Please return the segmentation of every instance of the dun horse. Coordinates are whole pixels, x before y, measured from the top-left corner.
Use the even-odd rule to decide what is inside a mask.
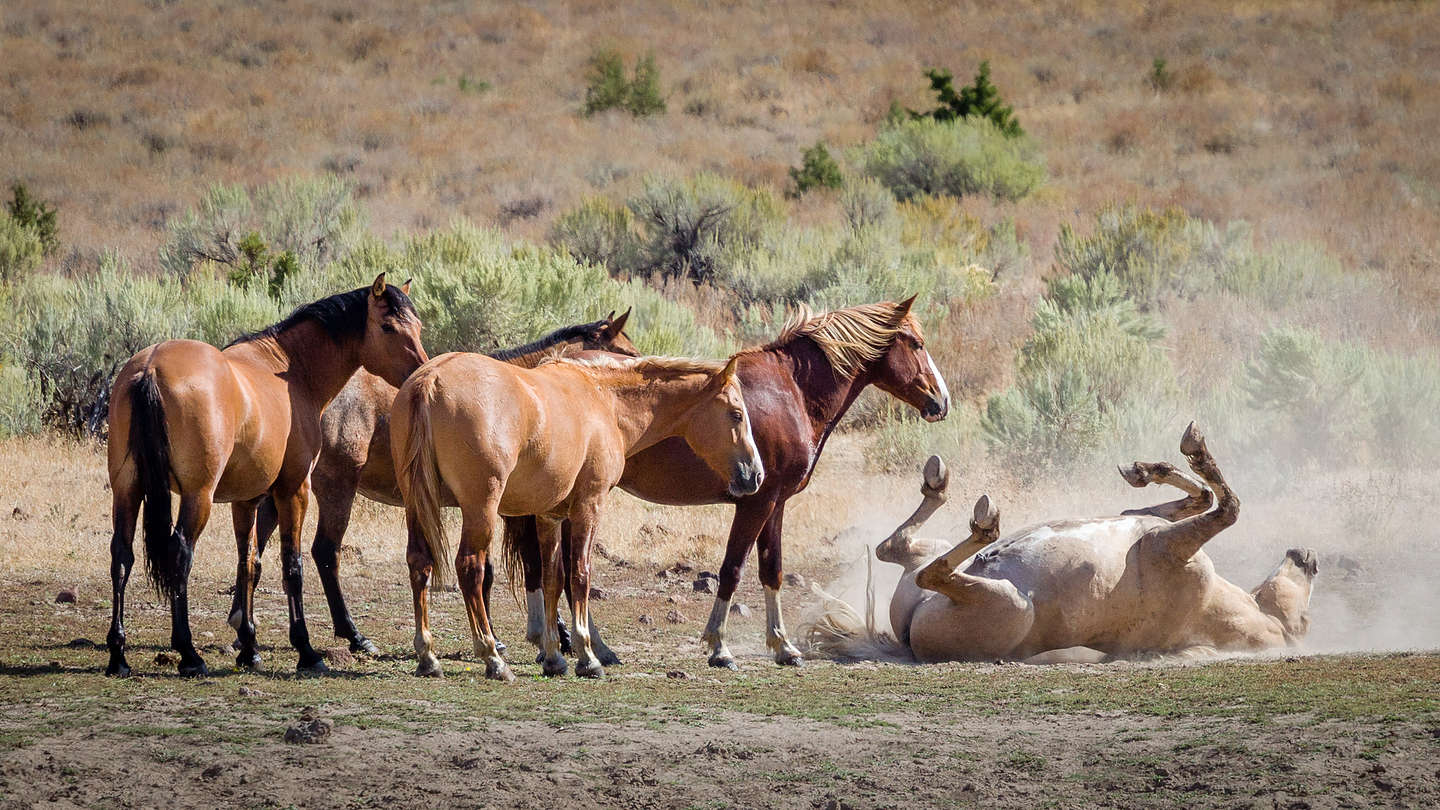
[[[171,601],[172,645],[180,654],[180,674],[205,675],[206,665],[193,646],[188,617],[188,581],[194,549],[215,502],[231,502],[239,554],[237,593],[245,594],[239,625],[241,666],[256,663],[255,629],[250,617],[255,515],[261,497],[274,499],[281,534],[284,583],[289,605],[291,643],[299,653],[299,669],[324,669],[323,661],[310,644],[302,606],[302,566],[298,543],[308,497],[308,475],[321,447],[321,413],[359,367],[364,368],[397,386],[428,358],[420,341],[421,323],[405,290],[385,283],[383,272],[370,286],[303,305],[282,322],[237,340],[222,351],[197,341],[171,340],[145,349],[126,362],[113,385],[109,421],[108,473],[112,489],[114,533],[111,541],[113,602],[107,675],[126,675],[131,671],[125,659],[124,594],[134,560],[133,537],[143,502],[145,554],[152,583]],[[180,494],[179,514],[172,523],[170,492]]]
[[[630,457],[619,485],[630,493],[656,503],[679,505],[735,503],[736,510],[720,575],[719,590],[702,639],[710,646],[710,666],[738,669],[725,640],[726,620],[746,557],[758,539],[760,578],[766,594],[767,644],[779,664],[800,666],[804,659],[787,637],[780,604],[782,577],[781,542],[786,501],[804,489],[829,436],[858,395],[871,384],[914,407],[929,421],[943,420],[949,409],[950,392],[925,347],[921,326],[910,312],[913,297],[904,301],[861,305],[812,316],[802,307],[769,345],[737,355],[738,371],[766,475],[765,484],[754,494],[738,495],[683,440],[667,439]],[[536,544],[520,536],[512,551],[523,558],[530,605],[538,602],[540,560]],[[540,627],[533,614],[530,623],[532,636]]]
[[[663,358],[559,360],[528,371],[475,354],[446,354],[425,365],[402,386],[390,418],[395,462],[406,509],[419,675],[440,675],[429,626],[427,589],[434,574],[444,575],[450,553],[440,517],[442,505],[458,505],[462,513],[461,537],[455,562],[477,656],[485,660],[487,677],[511,681],[514,676],[498,653],[481,591],[482,575],[491,543],[502,532],[501,516],[536,515],[542,556],[545,623],[542,642],[545,674],[562,675],[567,669],[557,633],[562,521],[569,521],[570,556],[568,561],[577,675],[600,678],[605,670],[593,651],[588,626],[589,556],[601,504],[625,470],[625,459],[669,437],[677,437],[699,461],[699,471],[736,497],[752,495],[765,477],[737,376],[738,357],[724,364]]]
[[[310,477],[319,517],[311,551],[333,620],[334,636],[348,640],[351,651],[375,654],[379,651],[355,626],[340,586],[338,550],[342,545],[357,492],[380,504],[403,506],[391,456],[389,418],[398,387],[362,369],[358,371],[324,411],[322,422],[322,450]],[[525,345],[493,353],[490,357],[530,369],[545,359],[581,350],[602,350],[635,357],[640,353],[623,333],[629,310],[616,318],[615,313],[594,322],[563,327]],[[242,594],[238,582],[230,617],[237,627],[245,598],[251,598],[260,573],[260,557],[277,524],[277,513],[272,499],[265,497],[259,505],[256,560],[249,593]],[[486,564],[485,587],[487,595],[493,578],[492,567]]]

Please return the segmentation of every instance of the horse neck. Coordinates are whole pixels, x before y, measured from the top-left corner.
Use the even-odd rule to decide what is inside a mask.
[[[822,442],[848,410],[860,393],[873,381],[874,374],[869,363],[854,374],[847,376],[840,374],[832,365],[824,353],[809,338],[800,338],[774,350],[783,365],[787,368],[799,389],[816,442]]]
[[[491,358],[526,368],[534,368],[558,346],[565,346],[578,340],[579,336],[575,334],[572,327],[566,327],[552,332],[530,343],[508,349],[501,350],[488,354]]]
[[[614,396],[616,423],[624,438],[627,456],[641,451],[667,438],[682,433],[682,418],[698,402],[712,375],[699,372],[680,374],[672,378],[648,377],[627,371],[608,372],[615,375],[603,385]]]
[[[356,339],[337,339],[314,321],[306,320],[264,340],[271,341],[277,356],[282,358],[292,386],[297,386],[307,394],[310,400],[323,408],[337,395],[360,367],[360,341]]]

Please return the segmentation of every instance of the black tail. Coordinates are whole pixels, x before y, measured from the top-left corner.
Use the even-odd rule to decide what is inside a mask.
[[[510,584],[511,593],[517,604],[521,604],[519,597],[520,586],[525,578],[525,570],[524,551],[521,544],[531,539],[528,535],[533,537],[535,517],[531,516],[507,517],[503,519],[504,528],[501,546],[502,567]]]
[[[170,448],[160,392],[153,373],[146,371],[131,389],[130,452],[135,460],[143,495],[143,532],[148,574],[158,593],[173,598],[185,585],[188,573],[189,556],[183,542],[174,534],[171,514],[170,481]]]

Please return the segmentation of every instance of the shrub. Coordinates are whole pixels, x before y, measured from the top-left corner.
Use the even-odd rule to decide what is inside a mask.
[[[898,228],[899,220],[895,198],[884,185],[871,177],[863,177],[847,183],[841,196],[841,205],[847,225],[852,232],[873,227],[883,231],[893,231]]]
[[[216,185],[207,190],[199,205],[169,225],[166,242],[160,252],[161,267],[184,279],[202,262],[211,261],[246,275],[251,264],[241,244],[251,233],[278,255],[291,254],[291,267],[318,268],[344,255],[363,231],[361,212],[349,184],[331,174],[314,178],[286,178],[250,191],[238,186]]]
[[[11,284],[24,278],[40,265],[44,254],[43,241],[35,231],[23,225],[11,215],[0,212],[0,283]]]
[[[963,87],[957,92],[953,86],[953,76],[948,70],[938,69],[927,70],[925,75],[929,78],[932,90],[936,93],[940,106],[927,113],[909,112],[912,119],[927,118],[938,121],[949,122],[969,118],[983,118],[993,123],[998,131],[1008,138],[1019,138],[1025,134],[1013,115],[1013,108],[1002,103],[997,87],[991,83],[989,61],[982,61],[972,85]]]
[[[1349,344],[1331,344],[1307,330],[1281,326],[1264,334],[1254,357],[1246,366],[1242,387],[1249,398],[1249,406],[1277,423],[1268,436],[1272,449],[1293,460],[1308,460],[1329,456],[1339,443],[1353,447],[1364,438],[1362,411],[1366,410],[1364,378],[1368,358],[1363,350]]]
[[[25,185],[18,183],[11,186],[12,198],[7,204],[7,211],[16,224],[32,232],[39,239],[44,255],[52,254],[59,248],[57,213],[54,207],[32,197]]]
[[[579,207],[559,216],[553,224],[550,233],[550,243],[565,249],[573,256],[583,261],[604,266],[615,272],[628,272],[638,268],[639,244],[633,230],[634,216],[628,208],[616,205],[601,197],[590,197],[583,200]]]
[[[39,387],[35,379],[23,366],[12,363],[0,364],[0,438],[33,434],[40,431],[43,425],[40,419],[43,404]]]
[[[635,116],[642,117],[666,112],[666,103],[660,91],[658,70],[652,53],[638,60],[631,80],[625,79],[623,59],[615,50],[602,50],[593,54],[588,63],[584,113],[588,116],[609,109],[623,109]]]
[[[1156,57],[1153,62],[1151,69],[1147,75],[1147,81],[1152,89],[1161,92],[1169,90],[1174,83],[1174,76],[1168,67],[1167,61],[1163,58]]]
[[[789,169],[789,174],[794,186],[792,196],[798,197],[813,189],[819,188],[830,189],[839,189],[843,184],[842,170],[821,141],[804,151],[801,167]]]
[[[857,157],[864,173],[879,180],[900,200],[909,200],[927,194],[946,194],[957,197],[973,194],[986,194],[1004,200],[1014,200],[1024,197],[1043,183],[1047,173],[1043,163],[1027,137],[1009,138],[989,120],[972,118],[946,122],[923,118],[885,129]]]
[[[757,248],[767,235],[779,229],[783,221],[783,210],[779,201],[768,191],[750,188],[719,176],[703,173],[683,182],[652,177],[646,179],[644,192],[626,202],[644,236],[640,268],[667,278],[684,277],[699,282],[710,282],[726,275],[739,257]]]

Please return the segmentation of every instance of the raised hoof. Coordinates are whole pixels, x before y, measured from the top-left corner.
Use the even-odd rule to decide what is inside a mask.
[[[510,683],[515,681],[516,677],[508,666],[503,660],[496,659],[486,663],[486,677],[487,679]]]
[[[542,674],[548,677],[555,677],[564,676],[568,670],[568,661],[562,656],[552,659],[545,659],[539,662],[542,664]]]
[[[355,639],[351,640],[349,644],[349,649],[351,653],[364,654],[377,657],[380,653],[379,647],[366,637],[357,635]]]
[[[208,677],[209,673],[206,665],[203,660],[197,660],[193,662],[182,662],[178,667],[178,673],[183,677],[194,677],[201,678]]]
[[[1139,462],[1135,462],[1129,468],[1121,467],[1117,468],[1120,475],[1131,487],[1140,488],[1147,486],[1149,482],[1149,477]]]
[[[739,667],[735,660],[730,655],[712,655],[708,660],[709,666],[716,668],[723,668],[732,671],[739,671]]]
[[[604,666],[597,660],[586,662],[577,662],[575,669],[575,674],[579,677],[593,679],[603,679],[605,675]]]
[[[414,674],[418,677],[443,678],[443,672],[438,661],[432,655],[429,659],[421,659]]]
[[[256,652],[252,652],[248,654],[242,652],[237,655],[236,662],[236,666],[243,669],[256,670],[260,669],[262,664],[261,656]]]
[[[987,495],[981,495],[975,504],[971,524],[972,531],[981,532],[990,531],[996,527],[999,517],[999,512]]]
[[[601,664],[606,667],[617,666],[623,666],[623,661],[613,651],[607,648],[602,650],[597,650],[596,654]]]
[[[1205,440],[1203,434],[1191,421],[1182,437],[1180,449],[1182,453],[1188,457],[1205,453]]]
[[[312,662],[308,662],[302,661],[298,663],[296,668],[297,674],[303,677],[316,677],[328,674],[330,670],[323,659],[317,658]]]
[[[106,668],[104,674],[108,677],[128,678],[132,673],[131,669],[125,660],[122,658],[117,661],[112,659]]]

